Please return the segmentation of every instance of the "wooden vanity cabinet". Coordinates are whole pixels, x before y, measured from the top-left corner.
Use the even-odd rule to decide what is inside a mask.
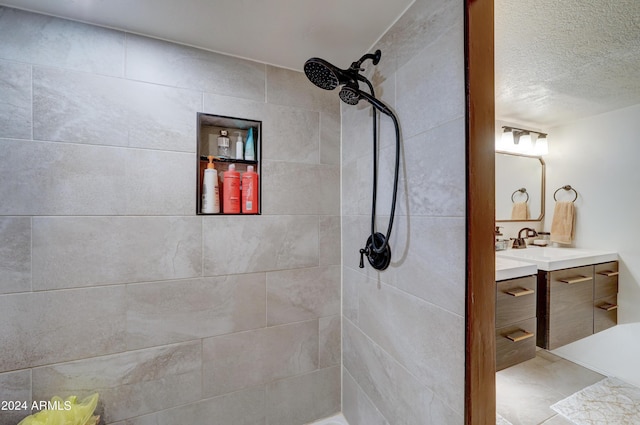
[[[543,270],[538,272],[537,329],[537,345],[543,348],[551,350],[586,337],[615,325],[617,321],[617,261],[605,263],[572,268],[548,272]]]
[[[515,279],[504,280],[496,282],[496,367],[498,371],[535,357],[536,345],[536,276],[532,275]]]

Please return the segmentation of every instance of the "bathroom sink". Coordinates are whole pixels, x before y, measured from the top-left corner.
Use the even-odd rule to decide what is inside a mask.
[[[533,246],[529,246],[524,249],[512,249],[496,252],[496,258],[505,258],[533,263],[541,270],[550,271],[599,263],[618,260],[618,256],[616,252],[584,249],[577,248],[537,247]]]
[[[507,258],[503,258],[496,256],[496,267],[495,280],[498,281],[517,278],[537,274],[537,266],[529,262],[520,261]]]

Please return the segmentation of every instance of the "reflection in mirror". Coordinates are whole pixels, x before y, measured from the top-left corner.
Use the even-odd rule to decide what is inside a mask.
[[[545,164],[542,158],[501,152],[496,152],[495,169],[495,196],[496,221],[538,221],[542,220],[544,213]],[[524,204],[526,204],[529,219],[522,218]]]

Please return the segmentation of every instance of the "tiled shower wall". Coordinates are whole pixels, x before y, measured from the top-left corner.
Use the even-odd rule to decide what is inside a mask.
[[[461,425],[464,421],[465,319],[465,144],[464,37],[463,2],[450,0],[417,0],[375,47],[382,49],[382,59],[370,77],[376,88],[376,94],[395,109],[401,125],[403,140],[398,203],[391,244],[392,262],[388,270],[377,272],[369,266],[359,270],[359,251],[370,232],[370,211],[372,163],[371,118],[364,102],[358,107],[342,107],[343,137],[343,411],[351,425]],[[394,136],[390,119],[382,114],[378,211],[381,216],[376,229],[386,233],[393,176]]]
[[[313,87],[301,73],[107,29],[0,7],[0,324],[0,400],[43,400],[55,395],[101,393],[100,411],[108,425],[239,424],[299,425],[340,410],[340,115],[337,95]],[[200,217],[195,215],[196,115],[198,111],[263,121],[263,216]],[[0,412],[0,424],[16,423],[29,412]]]

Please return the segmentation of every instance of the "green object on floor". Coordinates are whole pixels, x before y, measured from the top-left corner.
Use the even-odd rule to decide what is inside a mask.
[[[87,397],[78,403],[76,396],[71,396],[64,399],[60,397],[53,397],[50,402],[44,402],[40,403],[36,402],[32,403],[32,407],[40,408],[41,405],[44,409],[23,419],[18,425],[96,425],[99,421],[99,416],[93,416],[98,400],[98,392]]]

